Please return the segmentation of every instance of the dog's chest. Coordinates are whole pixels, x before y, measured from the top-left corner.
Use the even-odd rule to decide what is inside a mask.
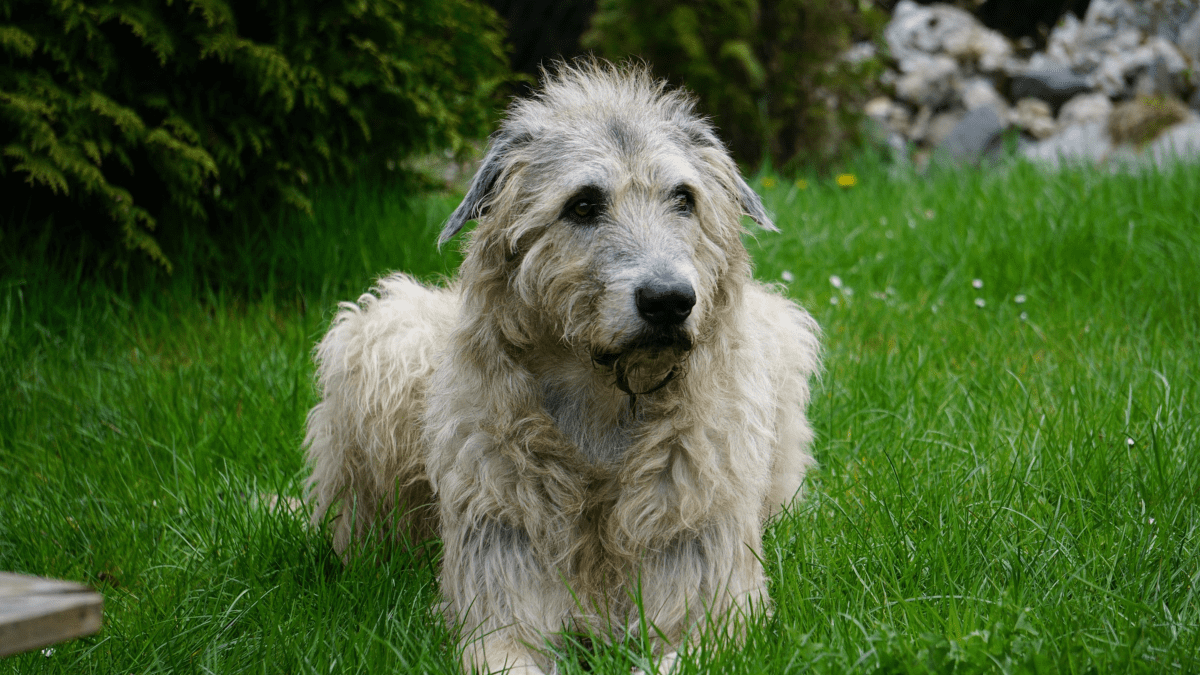
[[[594,397],[584,396],[567,396],[552,390],[546,390],[544,404],[547,412],[559,428],[579,449],[590,463],[599,465],[612,464],[621,459],[630,445],[633,420],[626,406],[606,400],[596,401]]]

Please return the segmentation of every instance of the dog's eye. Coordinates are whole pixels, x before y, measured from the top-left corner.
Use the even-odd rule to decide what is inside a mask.
[[[685,216],[690,216],[694,211],[695,202],[694,197],[690,190],[683,188],[679,188],[672,194],[671,199],[672,208],[678,213]]]
[[[590,219],[594,216],[598,209],[598,205],[593,201],[589,199],[579,199],[571,207],[572,214],[578,218],[583,219]]]
[[[603,194],[595,188],[590,188],[577,193],[566,205],[561,216],[577,223],[584,224],[592,224],[600,218],[604,210],[604,203]]]

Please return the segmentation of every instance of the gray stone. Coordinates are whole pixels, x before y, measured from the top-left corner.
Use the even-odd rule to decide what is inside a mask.
[[[1197,10],[1196,0],[1091,0],[1083,24],[1081,38],[1089,43],[1098,44],[1108,43],[1115,34],[1131,29],[1148,36],[1156,36],[1173,42],[1179,38],[1182,29]]]
[[[1111,45],[1107,47],[1101,63],[1091,77],[1093,86],[1113,98],[1124,98],[1134,93],[1172,95],[1177,93],[1182,86],[1188,63],[1173,44],[1159,37],[1152,37],[1132,49],[1117,49]]]
[[[969,111],[982,107],[990,107],[1002,114],[1006,112],[1008,106],[1007,102],[996,89],[989,78],[978,77],[970,79],[963,83],[959,92],[959,96],[965,108]]]
[[[1162,166],[1175,162],[1193,163],[1200,159],[1200,119],[1194,118],[1188,121],[1170,128],[1147,146],[1143,154],[1157,165]]]
[[[915,105],[936,108],[946,105],[953,99],[959,76],[957,64],[949,56],[940,55],[936,56],[914,56],[901,65],[906,70],[895,83],[895,90],[898,97]]]
[[[1009,113],[1009,121],[1024,130],[1037,139],[1044,139],[1056,133],[1058,128],[1048,103],[1040,99],[1034,98],[1022,98]]]
[[[1062,66],[1045,66],[1040,69],[1027,71],[1012,78],[1010,90],[1013,99],[1033,98],[1040,99],[1056,109],[1075,95],[1091,90],[1087,79]]]
[[[1188,60],[1192,69],[1200,71],[1200,11],[1197,11],[1190,21],[1181,29],[1177,44],[1182,56]]]
[[[1100,122],[1106,124],[1113,109],[1113,103],[1104,93],[1086,93],[1077,95],[1060,108],[1057,120],[1060,129],[1093,122]]]
[[[997,142],[1005,128],[1000,116],[995,109],[988,106],[981,106],[969,112],[958,121],[950,132],[938,146],[940,150],[953,160],[960,163],[975,163]]]
[[[910,126],[912,115],[909,109],[903,105],[885,96],[880,96],[869,101],[864,107],[864,112],[870,119],[874,120],[889,131],[901,133],[907,132]]]
[[[928,146],[939,147],[964,117],[967,113],[960,109],[936,113],[930,120],[925,140]]]
[[[969,13],[951,5],[937,4],[922,6],[910,0],[901,0],[893,10],[891,20],[885,28],[884,37],[891,54],[905,72],[912,69],[906,65],[910,60],[924,56],[944,54],[985,72],[998,71],[1012,52],[1012,46],[1004,36],[987,28]]]
[[[1020,151],[1023,156],[1033,161],[1055,168],[1065,165],[1096,164],[1106,161],[1112,150],[1113,146],[1105,124],[1098,121],[1069,127],[1052,137],[1024,147]]]

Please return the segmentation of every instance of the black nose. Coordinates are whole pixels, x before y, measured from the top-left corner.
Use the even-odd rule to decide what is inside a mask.
[[[637,288],[635,292],[635,301],[639,313],[644,320],[653,325],[664,326],[680,324],[687,319],[696,300],[692,287],[686,283],[650,283]]]

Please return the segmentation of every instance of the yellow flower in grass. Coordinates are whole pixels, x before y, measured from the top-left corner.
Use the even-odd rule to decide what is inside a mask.
[[[776,180],[770,177],[762,178],[762,185],[765,189],[769,189],[774,188],[776,184]]]
[[[808,182],[804,179],[800,179],[795,182],[795,187],[800,190],[806,190],[808,186]]]
[[[844,173],[837,176],[836,181],[839,186],[843,188],[847,188],[854,187],[858,182],[857,178],[854,174]]]

